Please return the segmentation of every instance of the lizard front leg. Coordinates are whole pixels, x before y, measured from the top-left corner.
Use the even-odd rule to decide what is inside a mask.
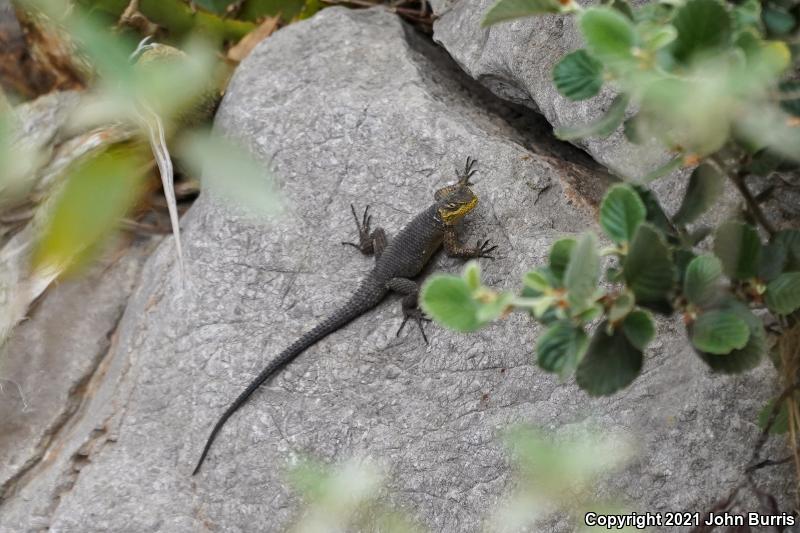
[[[387,244],[387,239],[385,231],[380,227],[370,231],[371,215],[368,214],[369,206],[365,208],[363,216],[360,222],[354,207],[351,203],[351,209],[357,228],[359,236],[359,243],[345,242],[341,244],[352,246],[359,250],[364,255],[374,255],[376,260],[380,257]]]
[[[489,246],[490,241],[488,239],[482,242],[478,240],[475,247],[464,246],[459,240],[455,226],[449,226],[444,230],[443,242],[443,246],[447,254],[452,257],[469,258],[484,258],[495,259],[490,253],[498,247],[497,245]]]
[[[403,321],[397,331],[396,336],[398,336],[409,319],[413,319],[417,324],[424,339],[426,344],[428,344],[428,340],[423,327],[423,322],[428,322],[431,320],[424,317],[423,313],[418,307],[419,284],[407,278],[401,278],[397,277],[389,280],[387,283],[388,288],[403,295],[401,302],[403,314]]]

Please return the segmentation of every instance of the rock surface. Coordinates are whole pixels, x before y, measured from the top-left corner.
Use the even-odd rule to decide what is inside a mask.
[[[758,430],[754,422],[773,374],[767,364],[739,377],[713,377],[689,349],[678,326],[666,321],[646,359],[643,375],[630,388],[608,399],[590,399],[571,382],[561,383],[530,363],[537,331],[526,318],[517,315],[469,337],[430,327],[428,347],[412,327],[395,338],[401,315],[396,297],[311,349],[261,390],[228,422],[198,477],[189,476],[214,420],[273,355],[345,300],[372,262],[338,243],[355,235],[349,205],[371,205],[376,220],[391,234],[431,200],[432,191],[450,180],[468,155],[480,160],[476,189],[482,201],[465,229],[465,239],[490,238],[501,247],[496,261],[482,263],[486,283],[512,288],[528,268],[543,261],[554,238],[594,227],[592,213],[577,200],[596,169],[544,137],[534,126],[479,93],[436,48],[381,8],[359,11],[329,8],[306,21],[284,28],[259,45],[237,71],[216,119],[219,128],[246,143],[260,159],[271,162],[289,203],[285,217],[259,226],[204,193],[183,221],[190,286],[181,293],[171,240],[164,243],[149,261],[119,327],[117,341],[79,414],[50,446],[45,459],[0,504],[0,532],[50,529],[54,531],[283,531],[297,517],[302,501],[286,482],[286,471],[301,455],[333,462],[367,454],[388,465],[390,477],[382,497],[415,517],[430,531],[477,531],[514,480],[499,436],[508,425],[525,422],[557,431],[590,425],[631,432],[640,446],[639,458],[607,483],[601,494],[616,493],[638,511],[702,510],[737,482]],[[769,488],[780,495],[786,471],[772,470]],[[441,257],[433,268],[456,272],[461,262]],[[565,531],[560,522],[545,530]]]

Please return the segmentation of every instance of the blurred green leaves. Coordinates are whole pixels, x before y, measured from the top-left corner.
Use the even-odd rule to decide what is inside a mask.
[[[480,285],[480,272],[477,262],[470,262],[465,268],[462,276],[435,274],[429,277],[423,285],[420,294],[420,306],[425,313],[450,329],[463,332],[473,331],[498,318],[510,306],[513,296],[506,293],[496,293]]]
[[[67,170],[55,195],[56,200],[44,205],[52,211],[43,217],[47,222],[33,258],[33,267],[69,272],[79,269],[102,248],[102,242],[135,207],[157,161],[176,239],[179,261],[181,256],[170,147],[177,147],[184,167],[197,175],[205,171],[204,183],[220,197],[242,207],[250,216],[277,213],[279,200],[270,174],[245,151],[211,134],[192,131],[210,118],[227,79],[227,66],[220,61],[206,30],[224,26],[223,39],[238,38],[255,25],[225,20],[203,10],[193,14],[185,3],[139,1],[138,8],[156,17],[157,10],[170,10],[169,17],[191,16],[190,24],[182,28],[177,18],[170,21],[178,26],[168,28],[174,39],[198,33],[205,37],[186,39],[183,50],[158,43],[142,44],[132,55],[135,45],[127,33],[113,32],[111,25],[128,3],[110,2],[94,5],[91,15],[81,8],[86,4],[78,1],[74,6],[62,0],[25,0],[26,5],[48,18],[91,63],[96,72],[93,87],[71,125],[84,130],[97,127],[98,148],[82,157]]]
[[[182,137],[178,146],[178,153],[193,175],[200,177],[202,184],[217,197],[227,201],[230,207],[244,211],[248,216],[263,217],[273,215],[281,211],[282,200],[275,186],[274,177],[263,165],[255,161],[251,153],[227,139],[209,132],[195,131]]]
[[[541,14],[564,12],[577,7],[573,2],[566,2],[563,4],[557,0],[498,0],[486,13],[481,22],[482,27],[522,17]]]
[[[100,154],[92,154],[74,163],[67,173],[63,189],[57,195],[55,203],[33,257],[33,269],[39,269],[72,272],[86,265],[100,250],[99,246],[107,236],[115,230],[120,220],[139,200],[144,189],[145,179],[151,167],[146,147],[140,143],[125,143],[105,148]]]

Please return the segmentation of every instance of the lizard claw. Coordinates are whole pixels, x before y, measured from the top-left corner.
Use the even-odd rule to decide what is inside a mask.
[[[396,337],[398,337],[405,326],[409,319],[413,319],[416,323],[426,344],[430,344],[424,330],[423,323],[426,322],[431,322],[431,319],[425,317],[421,310],[416,308],[414,309],[404,309],[403,311],[404,317],[402,322],[396,333]]]
[[[371,237],[370,236],[371,216],[369,212],[370,205],[367,205],[361,218],[357,214],[354,206],[352,203],[350,206],[357,229],[358,233],[358,243],[355,243],[343,241],[341,245],[348,245],[353,247],[366,254],[372,253]]]
[[[490,240],[486,239],[482,244],[480,240],[477,241],[475,251],[475,257],[480,258],[488,258],[494,260],[493,256],[489,254],[493,251],[498,248],[498,245],[488,247]]]
[[[469,180],[478,170],[473,168],[477,161],[469,156],[466,161],[465,167],[463,172],[456,170],[456,173],[459,179],[459,184],[467,186],[470,186],[474,184]]]

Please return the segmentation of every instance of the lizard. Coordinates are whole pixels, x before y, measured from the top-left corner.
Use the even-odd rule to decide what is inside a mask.
[[[372,217],[367,206],[360,221],[352,203],[351,208],[358,232],[358,243],[342,242],[355,248],[365,255],[375,255],[375,265],[346,302],[323,321],[300,337],[270,362],[221,415],[212,430],[192,475],[198,474],[212,444],[225,423],[249,398],[262,384],[311,346],[377,306],[391,291],[403,295],[401,302],[403,320],[397,332],[398,336],[408,320],[413,319],[417,324],[426,343],[428,342],[421,322],[428,321],[418,307],[419,284],[412,279],[420,274],[432,256],[442,247],[450,257],[494,259],[490,254],[497,246],[489,246],[489,240],[478,241],[475,247],[464,246],[458,238],[457,225],[477,204],[478,199],[470,187],[476,160],[468,158],[463,172],[456,171],[458,182],[438,189],[434,195],[434,203],[418,214],[389,243],[385,231],[380,227],[371,230]]]

